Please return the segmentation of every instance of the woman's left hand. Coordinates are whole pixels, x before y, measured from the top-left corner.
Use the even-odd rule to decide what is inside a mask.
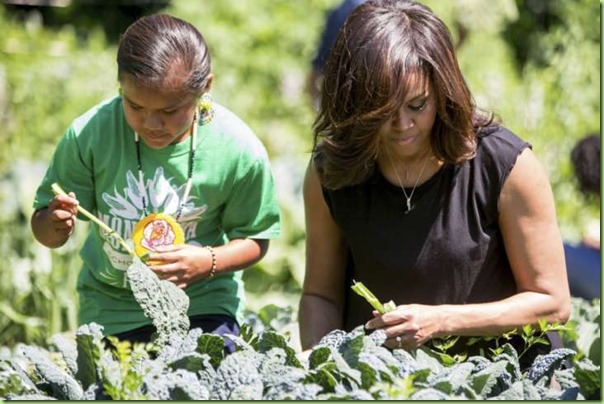
[[[156,273],[160,279],[169,281],[183,289],[198,280],[205,278],[210,272],[212,265],[212,256],[209,250],[203,247],[192,245],[185,244],[181,245],[165,246],[157,248],[157,251],[149,256],[148,261],[153,264],[147,266]]]
[[[437,335],[441,321],[438,306],[433,306],[414,304],[398,306],[395,310],[381,315],[376,311],[372,312],[376,318],[369,320],[364,327],[369,330],[375,330],[380,329],[386,332],[387,339],[384,345],[390,349],[401,348],[408,349],[417,348]]]

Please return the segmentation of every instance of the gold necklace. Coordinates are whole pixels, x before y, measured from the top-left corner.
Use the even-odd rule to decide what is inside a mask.
[[[423,165],[420,171],[410,194],[407,194],[400,178],[397,171],[390,153],[389,149],[387,147],[386,151],[390,162],[396,177],[399,183],[399,185],[402,190],[406,200],[406,210],[404,213],[406,214],[414,208],[412,204],[412,198],[422,175],[426,166],[428,160],[427,155],[428,157],[428,152],[426,152]],[[408,177],[408,170],[407,172],[407,179]]]

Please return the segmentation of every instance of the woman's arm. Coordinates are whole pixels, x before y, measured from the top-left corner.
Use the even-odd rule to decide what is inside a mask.
[[[565,264],[562,239],[558,228],[552,191],[545,171],[530,149],[525,149],[518,159],[503,187],[499,200],[499,222],[505,246],[517,287],[517,294],[498,302],[480,305],[473,305],[477,311],[469,315],[466,320],[460,317],[455,325],[448,321],[442,333],[484,334],[499,333],[526,324],[536,324],[538,320],[544,319],[550,322],[566,322],[570,312],[570,296]]]
[[[449,335],[497,335],[527,324],[534,324],[543,319],[549,322],[566,322],[570,312],[570,296],[565,265],[562,240],[557,223],[553,194],[546,173],[530,149],[526,149],[519,156],[514,167],[505,182],[499,200],[499,222],[505,246],[517,287],[517,294],[497,302],[478,304],[429,306],[417,305],[403,305],[393,312],[371,320],[369,324],[371,328],[384,327],[390,339],[388,345],[393,347],[398,344],[393,339],[400,334],[403,346],[412,347],[420,345],[433,337]]]
[[[315,168],[311,162],[307,170],[304,185],[304,196],[306,231],[306,270],[299,310],[299,324],[302,349],[311,349],[321,338],[332,330],[341,328],[343,323],[343,309],[346,255],[347,247],[339,228],[333,219],[323,196],[319,179]]]

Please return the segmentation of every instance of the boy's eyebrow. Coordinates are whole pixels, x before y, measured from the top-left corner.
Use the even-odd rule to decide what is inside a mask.
[[[122,95],[123,98],[127,101],[128,101],[128,103],[133,105],[134,106],[140,107],[140,105],[135,102],[131,99],[125,95]]]
[[[183,102],[179,101],[176,102],[167,106],[163,108],[160,109],[162,110],[168,110],[177,108],[184,104]],[[142,107],[142,106],[138,104],[125,95],[122,95],[123,98],[128,101],[128,103],[132,104],[134,106],[138,107]]]

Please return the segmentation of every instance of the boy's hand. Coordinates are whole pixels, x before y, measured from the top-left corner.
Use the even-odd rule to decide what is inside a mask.
[[[57,195],[52,199],[50,201],[48,207],[48,217],[51,227],[54,231],[54,232],[63,237],[68,237],[73,233],[77,219],[77,207],[79,203],[74,193],[72,191],[67,195]]]

